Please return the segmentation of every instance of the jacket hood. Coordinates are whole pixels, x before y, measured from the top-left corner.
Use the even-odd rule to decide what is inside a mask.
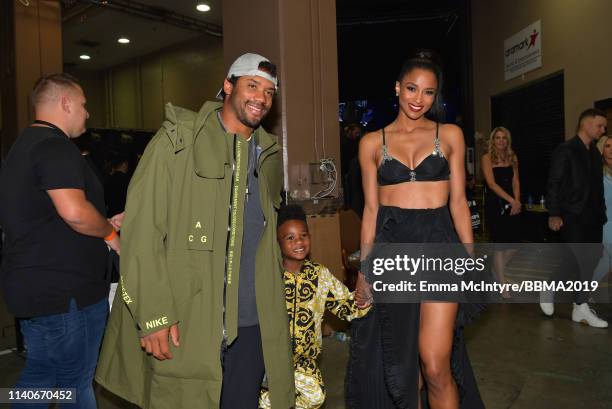
[[[216,117],[217,113],[223,108],[223,103],[218,102],[206,101],[195,118],[193,133],[194,137],[194,155],[195,171],[199,176],[209,178],[222,178],[224,175],[225,165],[231,163],[234,133],[225,132],[220,122]],[[277,140],[275,136],[266,132],[264,128],[260,125],[254,132],[254,136],[263,152],[276,145],[276,150],[278,150]],[[216,152],[225,152],[225,155],[208,155],[209,151]],[[220,138],[213,135],[225,134],[226,138]]]
[[[219,179],[224,177],[225,165],[231,163],[232,147],[234,134],[225,131],[215,114],[223,108],[223,102],[206,101],[197,113],[168,103],[165,109],[166,120],[163,125],[166,130],[177,153],[193,143],[194,167],[195,172],[199,177]],[[262,150],[265,151],[275,145],[275,150],[279,149],[276,136],[265,131],[260,125],[254,132],[254,136]],[[224,134],[226,138],[219,138],[218,134]],[[217,152],[211,156],[209,152]]]

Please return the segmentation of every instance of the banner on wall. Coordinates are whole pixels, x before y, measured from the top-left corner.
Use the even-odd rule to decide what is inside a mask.
[[[538,20],[514,35],[504,41],[504,79],[509,80],[530,71],[542,66],[541,51],[542,51],[541,40],[541,21]]]

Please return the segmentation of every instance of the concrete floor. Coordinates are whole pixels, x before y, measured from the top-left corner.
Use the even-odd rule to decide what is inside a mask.
[[[612,409],[612,331],[608,329],[596,329],[571,322],[571,305],[558,305],[554,318],[544,317],[536,304],[500,304],[490,306],[489,310],[467,330],[468,348],[482,396],[488,409]],[[331,338],[325,338],[321,365],[328,391],[326,409],[344,409],[343,396],[344,372],[348,355],[348,344]],[[13,386],[23,365],[23,359],[14,353],[0,355],[0,388]],[[98,390],[100,409],[133,408],[104,391]],[[597,311],[602,318],[612,321],[612,304],[597,305]]]

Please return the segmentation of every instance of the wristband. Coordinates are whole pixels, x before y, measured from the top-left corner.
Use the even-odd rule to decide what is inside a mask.
[[[113,240],[117,235],[117,231],[113,228],[111,233],[105,237],[104,236],[104,240],[108,242],[109,241]]]

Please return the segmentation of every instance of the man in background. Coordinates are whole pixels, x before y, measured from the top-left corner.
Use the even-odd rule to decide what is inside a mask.
[[[10,150],[0,174],[0,223],[5,233],[2,266],[2,285],[9,312],[18,317],[27,350],[26,363],[16,386],[20,388],[76,388],[76,408],[95,409],[96,405],[92,383],[108,309],[107,301],[108,283],[106,272],[108,250],[107,245],[119,252],[119,240],[114,228],[103,215],[105,211],[102,185],[75,145],[69,140],[83,134],[88,116],[83,89],[75,78],[66,74],[53,74],[38,79],[31,96],[36,121],[23,131]],[[24,409],[38,406],[25,403],[17,405]]]
[[[593,271],[600,258],[602,249],[603,226],[606,221],[606,209],[603,188],[603,169],[601,155],[596,146],[597,140],[605,134],[607,121],[606,114],[601,110],[590,108],[580,114],[576,136],[558,146],[552,155],[547,190],[547,201],[549,208],[549,228],[554,231],[559,231],[562,241],[570,247],[571,251],[563,252],[559,273],[563,275],[560,279],[577,279],[584,283],[592,280]],[[589,295],[588,291],[577,292],[572,313],[572,320],[600,328],[608,328],[608,323],[599,317],[587,303]],[[554,312],[554,305],[549,295],[541,299],[541,310],[550,317]],[[577,272],[579,277],[570,277]],[[583,243],[592,243],[589,245],[579,245]]]
[[[129,170],[129,163],[127,155],[115,153],[111,159],[111,173],[107,178],[104,184],[104,188],[105,200],[107,208],[107,215],[110,217],[121,213],[124,211],[127,198],[127,192],[130,179]]]

